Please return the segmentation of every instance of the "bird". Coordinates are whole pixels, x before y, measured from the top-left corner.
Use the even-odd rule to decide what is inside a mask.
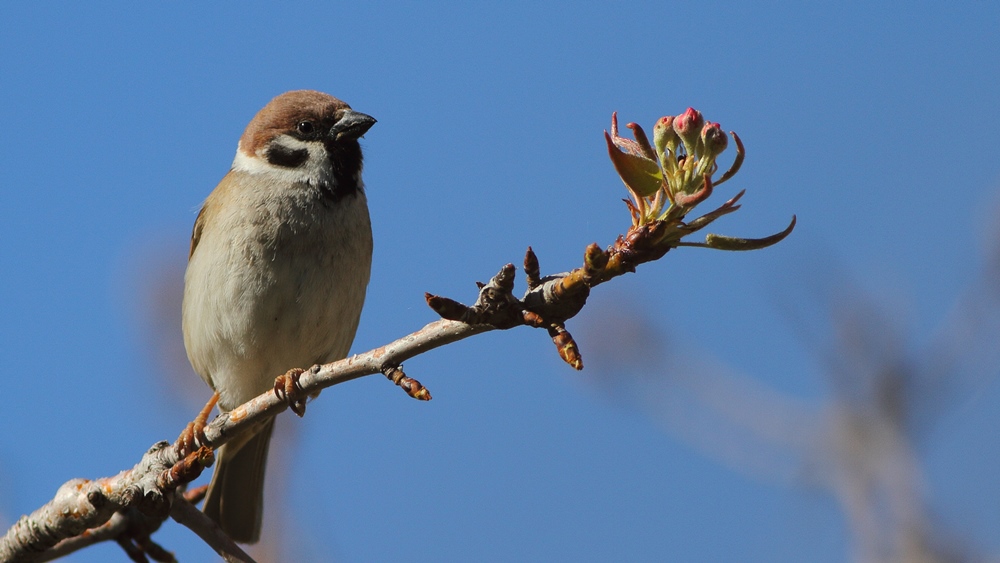
[[[363,157],[359,140],[377,121],[331,95],[312,90],[296,90],[277,95],[252,118],[239,140],[231,168],[203,203],[193,228],[184,285],[182,328],[187,355],[193,368],[217,394],[219,411],[226,412],[274,387],[276,376],[295,368],[331,362],[346,357],[356,333],[370,277],[373,243],[370,218],[362,177]],[[224,444],[216,454],[216,466],[202,509],[237,543],[258,542],[262,525],[264,472],[274,418]]]

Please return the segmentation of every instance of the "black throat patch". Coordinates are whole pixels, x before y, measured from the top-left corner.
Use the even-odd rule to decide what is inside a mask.
[[[325,144],[333,173],[333,182],[320,185],[320,190],[327,201],[334,203],[344,198],[361,192],[360,177],[363,161],[363,157],[359,143],[355,140],[328,141]]]

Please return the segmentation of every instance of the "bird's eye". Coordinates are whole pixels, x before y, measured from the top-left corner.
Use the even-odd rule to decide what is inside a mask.
[[[296,128],[299,133],[307,135],[312,133],[314,130],[314,124],[310,121],[302,121],[297,124]]]

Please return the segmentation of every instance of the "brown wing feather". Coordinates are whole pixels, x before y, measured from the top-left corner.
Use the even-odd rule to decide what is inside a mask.
[[[205,214],[207,206],[203,205],[198,215],[194,224],[191,238],[189,256],[189,262],[200,240],[204,226],[205,218]]]

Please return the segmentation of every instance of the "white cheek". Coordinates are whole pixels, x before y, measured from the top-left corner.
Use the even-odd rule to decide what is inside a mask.
[[[292,150],[304,149],[308,151],[309,157],[300,166],[293,168],[277,166],[269,163],[263,153],[264,148],[256,155],[252,156],[247,154],[239,146],[232,165],[232,169],[254,174],[267,175],[279,180],[291,182],[302,182],[312,184],[333,182],[333,171],[325,148],[321,142],[304,142],[287,135],[282,135],[274,141]]]

